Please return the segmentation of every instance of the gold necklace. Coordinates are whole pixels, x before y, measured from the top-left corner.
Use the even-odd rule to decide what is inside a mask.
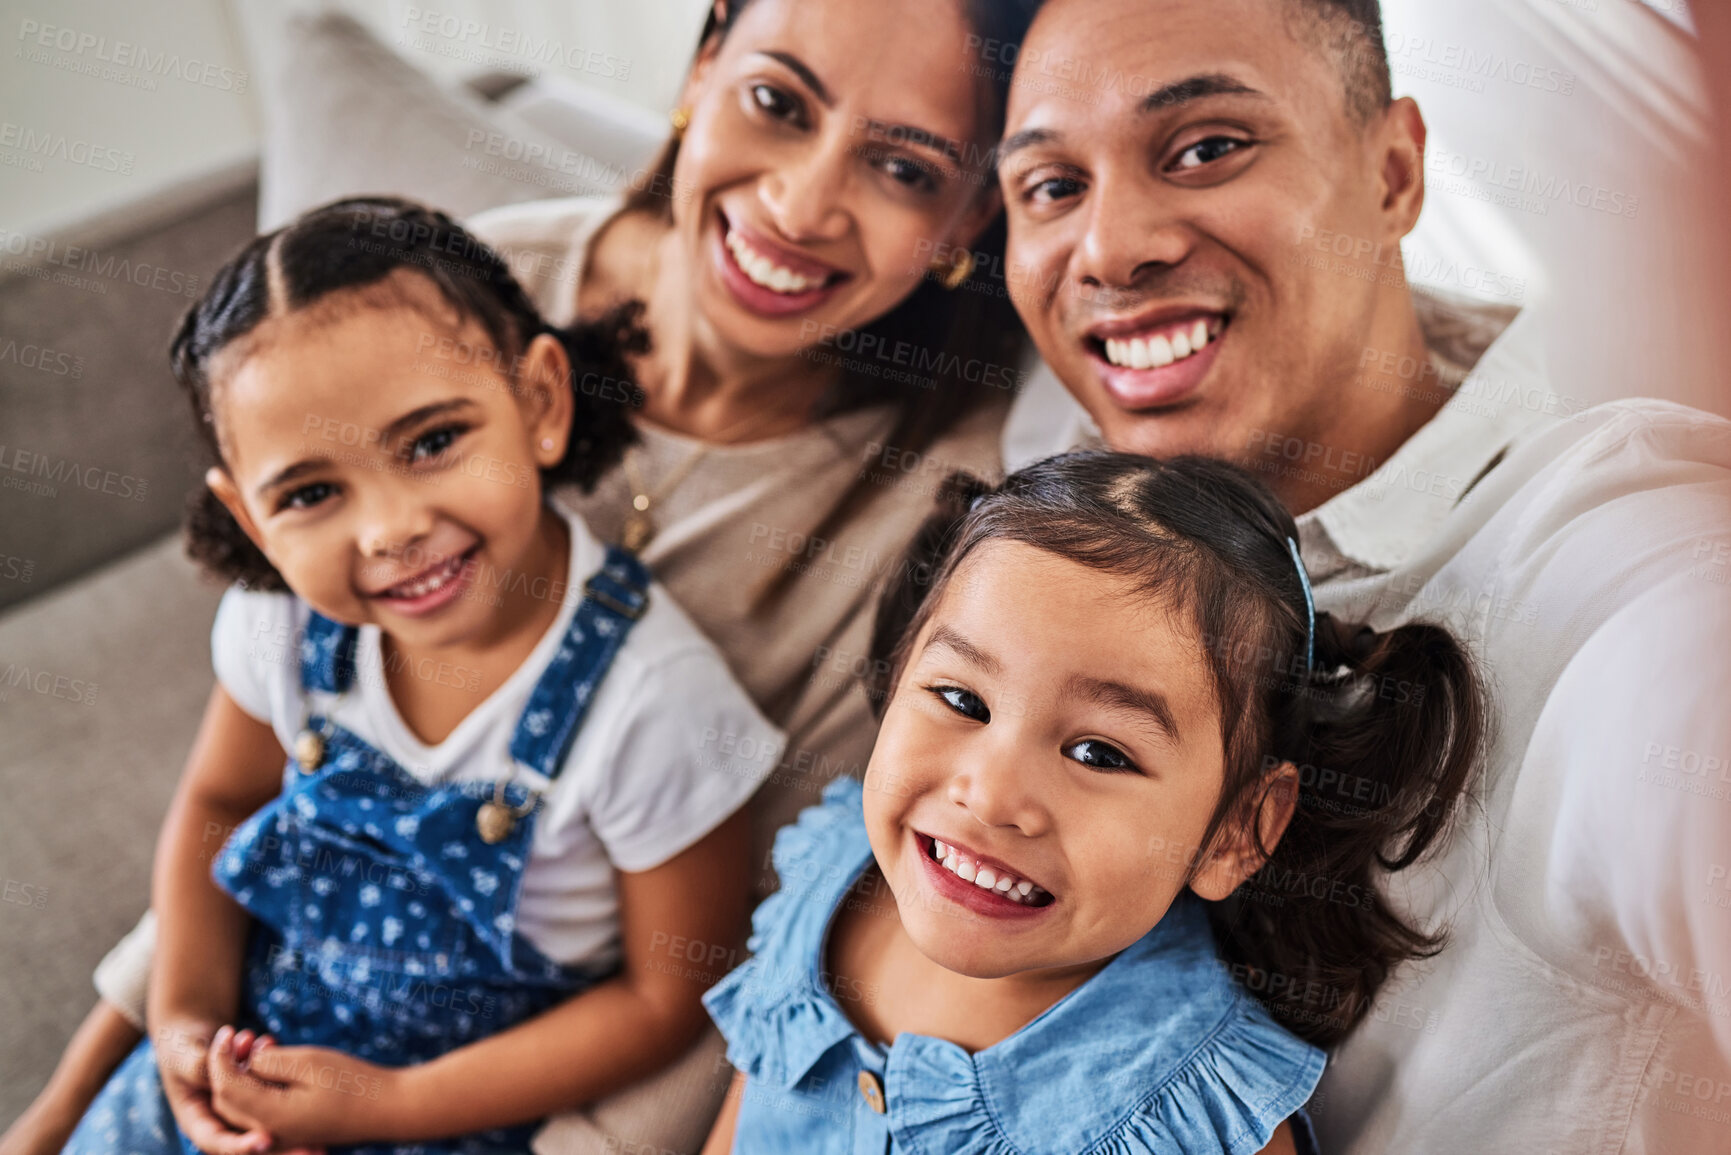
[[[625,518],[620,545],[634,553],[641,553],[653,539],[659,529],[652,515],[655,503],[666,498],[689,474],[709,450],[709,445],[700,445],[695,451],[688,455],[666,476],[653,494],[648,492],[641,479],[632,458],[632,450],[627,451],[622,463],[629,487],[632,493],[631,508]]]
[[[676,465],[661,481],[653,493],[648,491],[633,461],[633,453],[638,447],[628,448],[622,460],[622,465],[632,497],[621,533],[620,544],[634,553],[641,553],[655,537],[659,528],[653,516],[655,506],[666,499],[689,475],[716,444],[737,444],[741,435],[750,433],[776,419],[778,413],[748,413],[743,420],[734,423],[699,445]]]

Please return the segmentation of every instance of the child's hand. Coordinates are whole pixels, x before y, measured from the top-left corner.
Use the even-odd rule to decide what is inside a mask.
[[[306,1046],[280,1047],[268,1036],[256,1037],[224,1026],[213,1038],[207,1055],[212,1104],[221,1116],[275,1139],[275,1151],[310,1152],[325,1145],[344,1145],[391,1138],[392,1121],[386,1111],[399,1100],[400,1071],[371,1064],[333,1049]]]
[[[231,1124],[213,1105],[207,1055],[215,1025],[191,1020],[178,1020],[158,1030],[153,1041],[162,1087],[178,1127],[199,1150],[211,1155],[255,1155],[270,1149],[271,1136],[259,1130]]]

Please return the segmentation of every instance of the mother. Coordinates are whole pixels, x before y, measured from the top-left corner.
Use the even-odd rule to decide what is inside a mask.
[[[581,198],[520,205],[480,215],[472,229],[504,252],[544,313],[557,324],[629,299],[643,302],[654,346],[634,366],[643,395],[637,448],[589,494],[563,493],[598,534],[636,544],[664,584],[716,643],[759,706],[789,734],[783,763],[754,801],[760,847],[835,775],[863,769],[876,730],[860,680],[877,590],[925,515],[936,483],[953,468],[997,472],[999,431],[1019,372],[1023,335],[1002,283],[1003,228],[991,162],[1008,88],[1001,47],[1020,40],[1036,0],[715,0],[655,175],[628,199]],[[148,916],[98,971],[103,1001],[85,1022],[45,1094],[7,1138],[7,1151],[56,1151],[95,1088],[137,1041],[153,939]],[[550,1124],[536,1144],[546,1152],[696,1149],[727,1079],[712,1036],[661,1078]]]

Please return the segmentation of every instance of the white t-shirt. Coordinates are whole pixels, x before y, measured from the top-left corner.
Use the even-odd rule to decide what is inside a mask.
[[[542,791],[516,924],[540,952],[563,964],[611,965],[619,956],[619,904],[612,871],[638,872],[657,866],[694,844],[742,805],[777,763],[784,738],[735,682],[723,658],[658,584],[652,585],[647,610],[631,629],[599,686],[556,781],[512,763],[508,751],[518,717],[570,624],[587,578],[601,567],[605,551],[580,520],[561,510],[570,525],[569,588],[557,618],[526,661],[436,746],[421,742],[402,719],[388,693],[377,626],[362,626],[358,636],[355,683],[344,694],[302,693],[296,646],[309,609],[290,594],[230,590],[221,601],[212,632],[213,665],[220,684],[245,712],[270,724],[287,751],[309,712],[321,713],[394,759],[404,770],[425,783],[507,777]],[[471,676],[459,667],[441,666],[415,672],[456,686]]]

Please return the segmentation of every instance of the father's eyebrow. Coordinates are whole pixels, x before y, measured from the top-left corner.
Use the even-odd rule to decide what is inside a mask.
[[[1209,97],[1225,95],[1245,95],[1269,100],[1266,94],[1225,73],[1205,73],[1164,85],[1152,91],[1140,104],[1137,112],[1146,113],[1167,109]]]
[[[1116,681],[1099,679],[1083,675],[1073,675],[1065,683],[1065,693],[1110,708],[1146,715],[1174,742],[1182,741],[1173,710],[1165,697],[1155,690],[1132,686]]]
[[[1148,94],[1137,108],[1138,115],[1166,110],[1209,97],[1228,95],[1249,96],[1265,100],[1270,99],[1266,94],[1226,73],[1208,73],[1193,76],[1161,86]],[[1033,128],[1014,133],[1006,137],[998,147],[1000,161],[1019,150],[1037,145],[1055,143],[1063,138],[1055,129]]]
[[[989,674],[996,675],[1001,673],[1002,665],[997,659],[977,646],[953,628],[943,624],[935,627],[922,652],[940,648],[948,650]]]

